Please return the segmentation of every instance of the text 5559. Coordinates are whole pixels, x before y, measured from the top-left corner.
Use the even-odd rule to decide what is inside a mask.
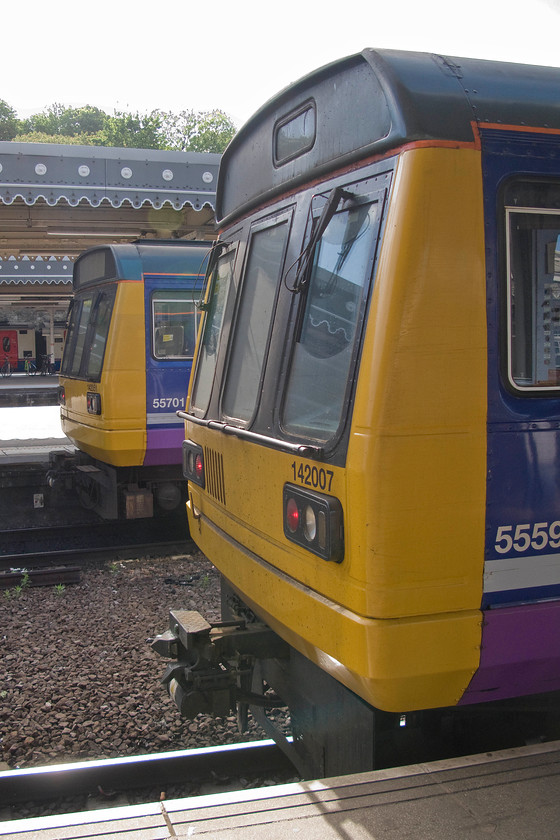
[[[544,522],[531,524],[503,525],[498,527],[495,542],[495,549],[497,553],[504,554],[513,551],[521,553],[531,549],[537,551],[547,548],[560,548],[560,519],[550,523]]]

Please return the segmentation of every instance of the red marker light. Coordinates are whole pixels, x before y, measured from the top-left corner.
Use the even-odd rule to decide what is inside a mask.
[[[289,498],[286,505],[286,522],[287,526],[291,533],[295,533],[297,531],[299,523],[299,512],[296,501],[292,498]]]
[[[197,454],[195,460],[195,472],[198,479],[201,480],[203,476],[203,471],[204,471],[202,455]]]
[[[185,479],[198,485],[203,488],[205,487],[205,466],[203,448],[189,440],[184,440],[182,448],[183,474]]]
[[[340,563],[344,558],[344,538],[342,505],[336,497],[328,496],[306,488],[286,483],[283,488],[283,531],[287,539],[308,550],[325,560]]]
[[[96,392],[87,392],[86,401],[87,399],[87,409],[88,413],[97,415],[101,415],[101,395]]]

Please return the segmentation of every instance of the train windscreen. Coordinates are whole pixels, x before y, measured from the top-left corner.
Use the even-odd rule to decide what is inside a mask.
[[[289,433],[306,435],[326,440],[338,430],[349,378],[356,333],[361,313],[364,288],[369,282],[368,266],[372,244],[372,237],[376,229],[377,203],[359,203],[335,214],[326,228],[315,249],[308,279],[305,280],[305,299],[301,331],[295,343],[284,403],[283,426]]]
[[[91,381],[99,381],[101,376],[103,361],[115,296],[115,288],[93,292],[80,299],[74,301],[69,322],[65,347],[60,373],[65,376],[87,379]]]

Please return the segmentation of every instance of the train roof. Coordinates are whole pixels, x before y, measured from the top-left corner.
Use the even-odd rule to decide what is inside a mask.
[[[127,244],[109,244],[92,248],[82,253],[75,261],[73,272],[73,285],[75,291],[87,285],[112,279],[127,280],[141,280],[144,273],[161,274],[200,274],[204,277],[207,258],[212,246],[209,241],[187,240],[138,240]]]
[[[227,221],[307,179],[311,170],[318,176],[365,156],[387,153],[406,143],[424,140],[474,142],[474,124],[499,124],[560,130],[560,68],[555,68],[405,51],[365,49],[360,53],[337,61],[317,70],[286,88],[271,99],[247,122],[233,139],[223,155],[218,180],[216,214],[219,222]]]

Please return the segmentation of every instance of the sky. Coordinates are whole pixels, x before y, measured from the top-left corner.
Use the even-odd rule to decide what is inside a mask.
[[[173,0],[155,3],[130,0],[28,0],[2,3],[2,75],[0,95],[22,118],[44,110],[55,102],[68,107],[95,105],[110,114],[115,110],[148,113],[156,109],[174,112],[223,109],[239,128],[266,100],[290,83],[323,64],[369,47],[427,51],[451,55],[560,66],[560,0],[471,0],[467,3],[454,3],[449,0],[282,0],[278,3],[256,0]]]

